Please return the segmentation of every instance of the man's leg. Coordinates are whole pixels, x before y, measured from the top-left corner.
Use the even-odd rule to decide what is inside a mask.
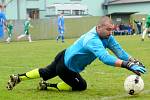
[[[64,31],[65,30],[61,29],[61,37],[63,43],[64,41]]]
[[[57,37],[56,38],[57,43],[60,38],[61,36],[59,33]]]
[[[27,35],[23,34],[21,36],[20,34],[17,38],[17,40],[19,40]]]
[[[12,90],[14,86],[15,86],[22,81],[33,79],[40,78],[41,77],[45,80],[47,80],[56,76],[57,76],[56,71],[55,62],[53,62],[53,63],[44,68],[38,68],[22,74],[14,75],[10,75],[10,80],[8,82],[8,87],[7,85],[8,90]]]
[[[62,42],[64,42],[64,33],[62,33],[61,39],[62,37]]]
[[[57,67],[57,72],[59,76],[64,82],[63,84],[59,83],[57,84],[57,88],[60,90],[68,90],[66,89],[70,90],[71,87],[72,91],[81,91],[86,89],[87,87],[86,81],[82,78],[80,74],[72,71],[67,68],[64,66],[59,66],[61,67]],[[65,84],[65,88],[64,86]]]
[[[57,88],[60,90],[70,90],[70,89],[74,91],[76,90],[81,91],[86,89],[87,87],[86,81],[82,78],[80,74],[72,71],[67,68],[64,63],[64,54],[61,58],[61,61],[57,64],[56,71],[59,77],[64,81],[63,83],[59,83],[57,84]]]
[[[39,83],[39,85],[38,89],[41,90],[45,90],[49,89],[53,90],[66,91],[71,91],[72,89],[73,88],[64,82],[63,81],[58,83],[53,84],[51,83],[46,82],[48,81],[41,80]]]
[[[58,36],[56,38],[57,43],[59,39],[60,39],[61,35],[61,29],[58,29]]]
[[[32,70],[26,73],[22,74],[14,75],[10,75],[10,80],[8,81],[7,88],[8,90],[12,90],[13,88],[14,87],[19,83],[22,81],[32,79],[39,78],[40,77],[39,70],[40,69],[36,69]]]
[[[57,72],[59,76],[63,81],[55,84],[49,83],[45,81],[43,81],[41,80],[39,84],[39,87],[37,87],[41,90],[53,89],[51,90],[55,89],[61,91],[82,91],[86,89],[87,87],[86,81],[81,77],[79,73],[76,73],[69,70],[70,69],[63,68],[63,66],[59,66],[61,67],[57,68]]]
[[[10,77],[10,81],[9,79],[7,88],[8,90],[12,90],[15,85],[16,87],[16,84],[20,83],[22,81],[32,79],[38,78],[42,77],[45,81],[56,76],[57,76],[56,70],[56,66],[61,56],[62,52],[61,52],[58,54],[57,55],[54,60],[51,64],[44,68],[35,69],[25,73],[16,75],[11,75]]]
[[[142,39],[140,40],[144,41],[144,38],[148,29],[149,28],[145,28],[142,34]]]
[[[137,26],[137,36],[139,33],[139,26]]]
[[[7,37],[6,41],[8,44],[11,40],[12,32],[9,31],[8,35],[8,39]]]
[[[40,75],[38,67],[37,69],[34,69],[30,71],[23,74],[18,74],[20,81],[28,80],[31,79],[40,78]]]
[[[15,86],[22,81],[33,79],[40,78],[40,77],[44,79],[42,80],[46,80],[45,81],[56,76],[57,76],[56,71],[56,63],[54,60],[51,64],[44,68],[38,68],[25,73],[16,75],[12,75],[10,76],[10,80],[8,82],[8,87],[7,85],[8,90],[12,90],[14,86]]]
[[[141,34],[142,30],[140,25],[139,30],[139,34]]]
[[[59,77],[64,81],[59,83],[53,84],[45,82],[42,81],[40,84],[41,88],[40,86],[40,89],[45,89],[43,90],[47,89],[47,87],[53,88],[52,87],[59,90],[71,90],[76,91],[74,90],[79,91],[81,91],[86,89],[87,87],[86,81],[79,75],[81,74],[72,71],[67,68],[64,63],[64,52],[65,54],[64,50],[61,54],[60,58],[56,66],[56,72]]]
[[[31,35],[29,33],[28,38],[29,42],[32,42]]]
[[[11,39],[9,36],[6,40],[7,43],[9,43]]]

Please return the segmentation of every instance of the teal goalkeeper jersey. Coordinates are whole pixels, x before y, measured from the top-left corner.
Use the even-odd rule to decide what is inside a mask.
[[[115,66],[115,62],[116,62],[118,58],[122,60],[123,60],[127,61],[129,58],[129,54],[126,53],[115,39],[111,34],[108,39],[100,39],[98,33],[96,31],[96,27],[95,27],[88,32],[83,35],[72,45],[68,48],[66,50],[64,58],[65,66],[69,69],[75,72],[81,72],[85,67],[91,63],[97,58],[104,63],[108,65]],[[106,48],[110,49],[116,56],[110,55]]]

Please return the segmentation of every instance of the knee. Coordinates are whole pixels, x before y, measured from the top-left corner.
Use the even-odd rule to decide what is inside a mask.
[[[82,91],[87,89],[87,84],[85,80],[84,80],[81,85],[79,90]]]
[[[47,79],[44,77],[46,77],[45,73],[47,72],[46,69],[47,68],[40,68],[39,71],[40,77],[41,77],[45,80]]]
[[[77,85],[71,89],[74,91],[83,91],[87,89],[87,84],[85,80],[83,80],[79,82],[78,85]]]
[[[45,81],[49,79],[51,75],[48,69],[46,68],[40,68],[39,71],[40,77],[44,79],[42,80],[46,80]]]

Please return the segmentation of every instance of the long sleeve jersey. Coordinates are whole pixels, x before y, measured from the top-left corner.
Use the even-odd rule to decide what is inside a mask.
[[[115,62],[119,59],[127,61],[129,58],[129,54],[122,49],[120,45],[111,34],[108,39],[101,39],[96,31],[96,27],[94,27],[88,32],[83,35],[76,41],[75,41],[73,45],[72,45],[68,48],[66,50],[64,58],[65,66],[69,69],[75,72],[81,72],[85,67],[91,63],[97,58],[104,63],[111,66],[115,66]],[[116,56],[110,55],[106,48],[110,49]]]

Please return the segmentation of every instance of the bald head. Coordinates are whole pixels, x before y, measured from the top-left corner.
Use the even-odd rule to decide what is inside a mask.
[[[100,22],[98,24],[101,26],[105,26],[109,24],[112,24],[112,20],[107,16],[104,16],[100,18]]]
[[[107,16],[103,16],[102,18],[101,16],[101,19],[96,28],[97,33],[98,33],[101,38],[107,38],[111,35],[113,28],[112,20],[108,17]]]

